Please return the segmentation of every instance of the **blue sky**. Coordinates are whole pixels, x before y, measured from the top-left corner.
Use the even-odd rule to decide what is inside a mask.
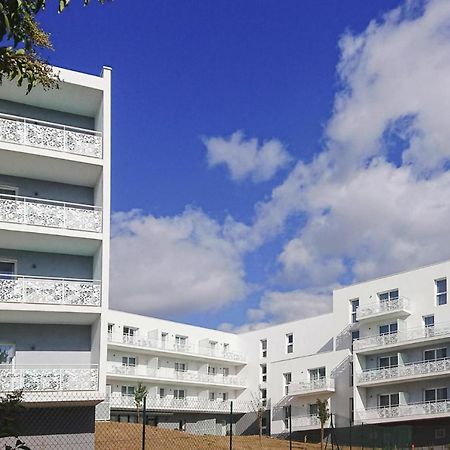
[[[332,287],[448,257],[450,252],[438,245],[441,228],[431,231],[427,224],[406,222],[402,230],[401,221],[439,211],[445,221],[449,206],[436,202],[431,190],[447,182],[448,149],[445,123],[430,124],[428,118],[442,112],[445,98],[437,98],[447,86],[442,72],[449,60],[435,62],[449,40],[447,34],[431,35],[446,25],[448,9],[442,1],[416,2],[395,11],[404,2],[383,0],[363,3],[359,0],[157,1],[125,2],[118,0],[104,6],[80,7],[81,1],[73,0],[71,6],[59,16],[50,4],[40,20],[51,33],[55,48],[49,59],[55,65],[98,74],[103,64],[113,67],[113,133],[112,206],[114,212],[113,279],[112,305],[118,308],[227,329],[243,329],[328,311]],[[420,200],[405,212],[397,211],[397,203],[414,193]],[[436,102],[430,105],[430,94],[419,94],[427,80],[436,92]],[[365,191],[373,176],[372,191]],[[410,82],[394,83],[406,76]],[[375,182],[382,179],[381,193]],[[384,202],[386,194],[394,203]]]

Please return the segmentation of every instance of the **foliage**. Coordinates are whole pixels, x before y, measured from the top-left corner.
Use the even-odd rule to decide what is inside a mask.
[[[0,437],[17,437],[20,433],[18,421],[18,417],[23,406],[22,403],[22,391],[13,391],[15,392],[4,394],[6,395],[0,398]],[[25,444],[16,442],[16,448],[22,448],[17,446]],[[27,447],[21,447],[25,449]]]
[[[326,400],[323,400],[317,399],[316,403],[318,408],[317,413],[318,416],[320,421],[321,429],[321,450],[323,450],[324,438],[324,426],[327,421],[330,417],[330,413],[328,408],[328,404]]]
[[[43,30],[35,17],[46,7],[46,0],[0,0],[0,41],[6,45],[0,46],[0,83],[4,77],[10,80],[16,80],[18,86],[27,85],[27,94],[37,85],[41,85],[46,90],[58,87],[59,77],[52,69],[48,62],[43,60],[39,54],[39,50],[49,50],[53,49],[49,33]],[[68,5],[71,0],[59,0],[58,12],[62,12]],[[83,0],[84,5],[88,4],[91,0]],[[106,0],[99,0],[101,4]]]
[[[145,397],[146,397],[148,392],[146,387],[141,383],[139,383],[137,388],[135,389],[134,398],[135,403],[137,411],[137,419],[139,423],[139,412]]]

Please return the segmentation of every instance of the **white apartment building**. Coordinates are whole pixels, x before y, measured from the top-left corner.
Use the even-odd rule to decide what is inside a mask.
[[[23,389],[25,404],[42,408],[59,406],[61,416],[67,412],[66,406],[85,408],[85,416],[93,417],[87,427],[92,428],[95,404],[104,399],[106,382],[107,328],[110,222],[110,89],[111,70],[105,67],[100,77],[56,68],[61,80],[59,88],[45,92],[38,86],[27,96],[25,88],[18,88],[15,83],[4,80],[0,89],[0,393]],[[72,433],[69,428],[58,433]]]
[[[335,427],[341,428],[361,424],[436,424],[437,429],[448,423],[450,415],[450,361],[447,357],[450,343],[450,312],[447,300],[447,281],[450,276],[450,261],[411,270],[334,290],[332,313],[273,326],[237,335],[109,310],[108,380],[112,393],[111,400],[112,418],[126,420],[135,408],[133,393],[140,381],[148,387],[152,424],[176,427],[213,417],[220,423],[220,405],[228,412],[230,399],[240,405],[243,413],[251,413],[253,400],[258,397],[267,406],[266,430],[275,436],[288,431],[288,407],[292,407],[292,430],[300,435],[313,436],[320,427],[316,403],[318,398],[327,400]],[[247,428],[241,427],[240,432],[254,430],[246,420]]]

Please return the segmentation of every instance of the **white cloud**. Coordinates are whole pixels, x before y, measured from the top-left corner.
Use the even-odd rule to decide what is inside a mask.
[[[241,257],[231,244],[223,238],[220,225],[200,211],[188,208],[179,216],[159,218],[136,211],[125,213],[116,213],[113,217],[113,236],[111,246],[112,257],[111,278],[111,306],[129,311],[156,315],[175,316],[188,312],[219,309],[233,301],[241,299],[246,295],[247,291]]]
[[[254,183],[269,180],[282,168],[288,164],[291,158],[280,141],[272,139],[259,144],[257,138],[247,139],[246,140],[242,132],[237,131],[228,138],[218,137],[210,137],[202,140],[207,148],[207,155],[209,166],[211,167],[223,164],[228,167],[232,180],[239,181],[250,177]]]

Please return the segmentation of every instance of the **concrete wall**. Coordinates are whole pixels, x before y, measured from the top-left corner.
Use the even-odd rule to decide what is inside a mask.
[[[3,344],[13,344],[15,347],[15,358],[14,363],[19,366],[22,365],[84,365],[91,364],[91,353],[90,326],[76,325],[19,324],[18,324],[0,323],[0,342]]]
[[[5,249],[0,249],[0,259],[17,260],[16,270],[18,275],[67,278],[93,279],[93,264],[92,257],[86,256],[69,255],[48,253],[25,251]]]
[[[90,205],[94,205],[94,189],[89,187],[46,181],[11,176],[0,174],[0,186],[5,186],[17,188],[17,195],[25,197],[30,197],[40,199],[60,201]]]
[[[94,118],[43,108],[23,104],[0,99],[0,112],[12,115],[39,120],[65,125],[94,130]]]

